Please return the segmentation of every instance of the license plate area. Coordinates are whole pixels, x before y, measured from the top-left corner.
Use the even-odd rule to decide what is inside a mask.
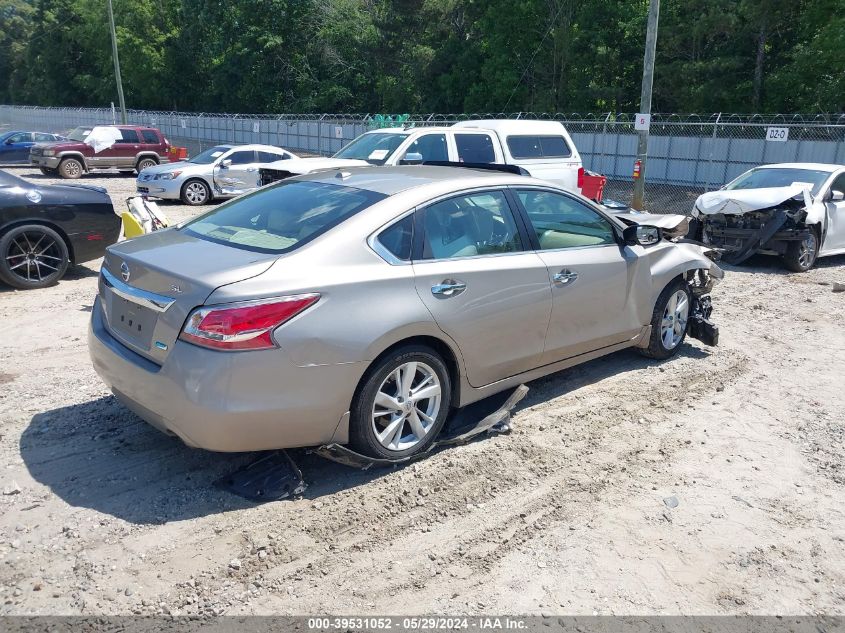
[[[153,332],[156,324],[158,314],[152,310],[112,293],[110,301],[109,320],[112,331],[119,337],[132,345],[144,350],[149,350]]]

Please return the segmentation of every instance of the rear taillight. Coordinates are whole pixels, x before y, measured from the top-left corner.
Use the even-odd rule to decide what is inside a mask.
[[[190,314],[180,335],[179,339],[204,347],[220,350],[256,350],[277,347],[271,336],[273,330],[318,301],[321,296],[316,293],[311,293],[259,301],[200,308]]]
[[[579,167],[577,174],[577,187],[580,191],[583,188],[584,184],[585,169],[583,167]]]

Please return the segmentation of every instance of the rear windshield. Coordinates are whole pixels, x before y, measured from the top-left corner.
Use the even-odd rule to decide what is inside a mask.
[[[807,185],[810,189],[812,194],[816,195],[826,180],[830,176],[830,172],[797,168],[757,168],[744,174],[725,186],[725,190],[732,190],[753,189],[775,187],[788,187],[796,184]]]
[[[285,253],[329,230],[360,211],[385,198],[384,194],[333,184],[305,181],[285,181],[238,198],[186,224],[182,229],[195,236],[215,242],[249,250],[268,253]]]
[[[549,158],[566,158],[571,157],[572,152],[565,140],[562,136],[536,136],[521,135],[507,137],[507,145],[512,156],[516,159]]]

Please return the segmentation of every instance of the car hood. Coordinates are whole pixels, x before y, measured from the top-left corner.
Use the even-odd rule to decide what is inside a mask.
[[[343,159],[316,157],[314,158],[302,158],[290,159],[278,161],[268,164],[265,168],[289,172],[293,174],[306,174],[318,171],[355,167],[370,166],[371,164],[364,160]]]
[[[210,173],[213,168],[213,164],[201,164],[191,163],[187,161],[181,161],[162,164],[145,168],[142,173],[145,174],[155,175],[169,173],[179,171],[183,173],[187,172],[191,174],[198,173]]]
[[[32,147],[42,149],[48,148],[52,149],[63,150],[82,149],[86,147],[86,144],[80,141],[65,140],[63,141],[51,141],[35,143]]]
[[[721,190],[705,193],[698,197],[692,212],[693,216],[718,214],[733,215],[739,215],[776,206],[798,196],[802,196],[807,209],[814,203],[807,186],[796,184],[785,187],[776,187],[752,189]]]

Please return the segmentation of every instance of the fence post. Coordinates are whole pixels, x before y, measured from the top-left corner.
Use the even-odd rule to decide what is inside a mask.
[[[597,172],[604,174],[606,170],[604,168],[604,163],[606,150],[607,134],[607,124],[611,115],[611,112],[608,112],[603,122],[601,148],[601,155],[599,166],[595,168]]]
[[[710,180],[712,172],[713,158],[715,142],[717,135],[717,129],[721,116],[721,112],[718,113],[716,121],[713,126],[713,135],[712,133],[710,148],[708,162],[707,178],[705,187],[705,191],[709,190],[710,186]]]

